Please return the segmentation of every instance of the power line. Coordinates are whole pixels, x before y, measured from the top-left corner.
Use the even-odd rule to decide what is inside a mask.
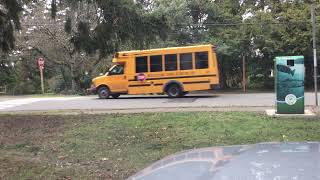
[[[298,24],[309,24],[308,22],[304,21],[296,21],[294,22],[277,22],[267,23],[269,22],[263,23],[220,23],[214,22],[198,23],[185,23],[175,24],[175,26],[194,25],[199,25],[216,26],[231,26],[248,25],[278,25],[276,24],[282,25],[287,24],[285,25]],[[57,26],[57,24],[24,24],[22,25],[27,26]],[[58,24],[59,25],[64,25],[62,24]]]
[[[214,23],[216,22],[210,23],[198,23],[200,24],[193,23],[183,23],[177,24],[174,26],[179,26],[192,25],[197,26],[201,25],[208,26],[232,26],[249,25],[285,25],[302,24],[309,24],[308,22],[304,21],[298,21],[294,22],[280,22],[264,23]]]

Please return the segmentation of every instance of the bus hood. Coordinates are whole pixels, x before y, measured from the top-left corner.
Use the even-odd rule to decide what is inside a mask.
[[[292,179],[303,180],[320,179],[320,143],[316,142],[302,142],[300,143],[286,142],[284,143],[263,143],[252,145],[247,145],[220,147],[205,148],[181,152],[167,157],[155,163],[128,179],[131,180],[186,180],[228,180],[243,179],[248,180],[283,179],[287,180]]]
[[[106,75],[103,75],[96,77],[92,79],[92,83],[94,83],[94,84],[99,80],[106,77],[104,76]]]

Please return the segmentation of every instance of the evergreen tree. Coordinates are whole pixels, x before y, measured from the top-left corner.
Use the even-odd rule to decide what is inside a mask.
[[[150,43],[154,42],[160,39],[165,40],[168,29],[166,18],[164,16],[160,16],[147,10],[146,6],[150,6],[150,1],[117,0],[93,0],[89,1],[75,0],[68,0],[64,5],[72,7],[65,28],[67,32],[70,31],[70,24],[76,22],[72,13],[72,9],[80,6],[84,3],[95,4],[97,7],[97,12],[96,17],[100,20],[91,32],[89,22],[85,19],[81,19],[77,23],[77,28],[72,40],[78,51],[84,51],[88,53],[93,53],[98,50],[102,57],[115,52],[125,45],[129,45],[129,47],[141,49],[150,46]],[[52,1],[53,5],[57,1]]]
[[[14,29],[20,29],[19,15],[22,11],[22,7],[21,4],[24,3],[20,0],[0,0],[0,50],[6,52],[10,51],[9,50],[14,48]]]

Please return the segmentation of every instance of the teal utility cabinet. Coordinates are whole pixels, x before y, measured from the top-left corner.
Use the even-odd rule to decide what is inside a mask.
[[[304,114],[304,77],[305,73],[304,60],[304,56],[286,56],[282,57],[276,57],[275,64],[275,71],[276,76],[275,80],[276,92],[276,105],[278,114]]]

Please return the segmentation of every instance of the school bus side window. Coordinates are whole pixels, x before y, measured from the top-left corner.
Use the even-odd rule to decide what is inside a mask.
[[[184,54],[180,54],[180,70],[186,70],[193,69],[192,58],[192,53],[186,53]]]
[[[139,73],[148,72],[148,63],[147,56],[142,56],[144,57],[136,57],[136,73]]]
[[[195,59],[196,69],[207,69],[208,67],[208,52],[196,52],[195,55]]]
[[[158,72],[162,71],[162,55],[157,55],[155,56],[150,56],[150,71],[153,72]]]
[[[175,54],[168,54],[166,55],[165,56],[165,71],[176,71],[177,69],[177,55]]]

